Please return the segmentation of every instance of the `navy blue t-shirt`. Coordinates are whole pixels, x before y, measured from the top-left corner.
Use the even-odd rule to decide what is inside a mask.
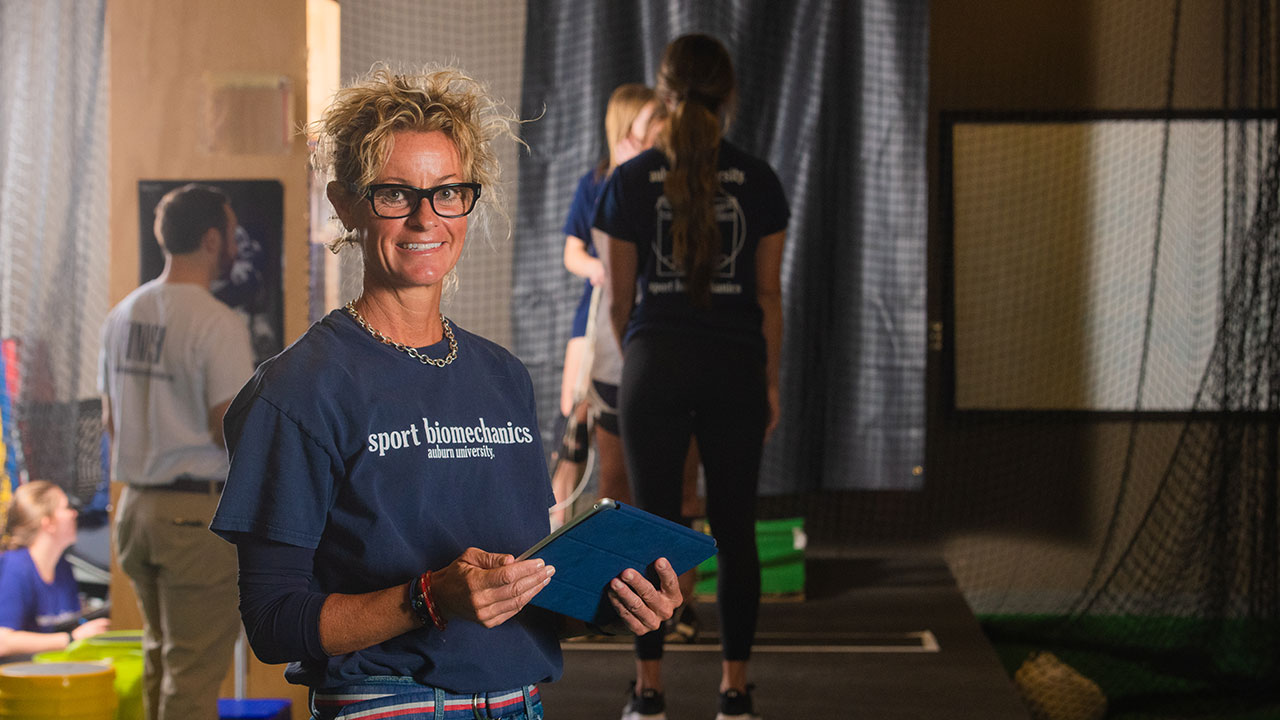
[[[724,140],[719,149],[720,194],[716,200],[716,212],[724,247],[712,275],[710,307],[700,308],[692,304],[683,280],[684,274],[673,255],[670,232],[671,206],[662,191],[668,164],[663,152],[652,149],[617,167],[603,186],[593,225],[609,235],[636,245],[638,299],[628,325],[624,343],[637,334],[650,331],[676,331],[743,342],[765,352],[761,328],[762,312],[757,299],[755,254],[761,238],[784,230],[790,214],[780,181],[768,164]]]
[[[574,236],[584,241],[587,253],[592,257],[598,257],[591,236],[591,230],[597,201],[606,176],[594,168],[580,178],[564,226],[563,231],[566,236]],[[584,290],[575,312],[571,337],[581,337],[585,335],[588,318],[592,287],[589,280],[585,282]]]
[[[427,365],[373,338],[342,310],[334,310],[280,355],[264,363],[233,401],[224,420],[232,465],[212,529],[230,540],[240,533],[315,550],[313,592],[364,593],[406,583],[421,572],[445,567],[470,546],[517,556],[549,532],[547,509],[554,501],[540,444],[531,382],[525,367],[502,347],[455,326],[458,358],[444,368]],[[285,675],[292,682],[322,688],[358,682],[369,676],[400,676],[459,692],[499,690],[558,678],[563,666],[559,643],[549,615],[528,610],[494,629],[454,618],[444,631],[424,627],[354,653],[292,663]],[[444,357],[447,342],[419,349],[430,357]]]

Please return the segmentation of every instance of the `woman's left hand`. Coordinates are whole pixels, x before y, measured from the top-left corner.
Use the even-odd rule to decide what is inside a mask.
[[[80,640],[98,635],[110,629],[110,618],[97,618],[85,622],[74,628],[71,632],[72,637],[76,640]]]
[[[664,621],[670,618],[684,600],[679,587],[678,577],[666,558],[660,558],[653,564],[658,574],[660,587],[656,588],[640,573],[633,569],[628,569],[611,581],[608,593],[610,601],[617,612],[621,622],[632,634],[641,635],[659,629]]]

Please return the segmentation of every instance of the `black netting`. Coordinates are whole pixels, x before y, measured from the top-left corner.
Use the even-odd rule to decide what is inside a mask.
[[[4,352],[0,394],[10,411],[4,418],[5,480],[47,479],[61,485],[78,505],[87,506],[93,499],[101,473],[99,449],[87,417],[100,411],[83,406],[83,399],[96,397],[96,366],[99,329],[107,311],[107,98],[104,38],[104,3],[100,1],[53,0],[35,3],[0,3],[0,196],[0,336]]]
[[[1052,196],[1038,197],[1032,214],[1044,227],[1023,235],[1023,241],[1073,222],[1062,196],[1080,188],[1089,212],[1142,221],[1116,236],[1118,251],[1091,277],[1124,277],[1124,288],[1079,281],[1089,270],[1062,265],[1076,250],[1065,253],[1046,286],[1018,288],[1016,283],[1045,277],[1024,265],[1021,280],[1005,276],[1002,298],[1051,296],[1050,283],[1078,283],[1063,297],[1092,290],[1113,299],[1075,309],[1042,308],[1040,317],[1069,319],[1039,337],[1051,346],[1074,327],[1073,352],[1038,353],[1034,368],[1006,367],[1003,377],[1067,378],[1085,385],[984,385],[964,367],[963,344],[1001,337],[962,315],[966,286],[1001,260],[965,252],[963,227],[978,176],[958,161],[949,169],[956,317],[952,404],[930,457],[947,459],[956,487],[911,504],[914,522],[885,522],[897,536],[949,503],[934,539],[941,543],[991,637],[1038,717],[1089,717],[1104,696],[1109,717],[1275,717],[1280,706],[1280,518],[1277,500],[1280,452],[1280,126],[1277,122],[1276,3],[1228,2],[1222,5],[1222,105],[1214,110],[1178,108],[1187,57],[1184,7],[1178,1],[1145,19],[1169,28],[1163,109],[1153,113],[960,118],[944,139],[957,160],[972,150],[963,133],[1011,138],[1065,138],[1092,173],[1107,162],[1135,173],[1142,188],[1107,198],[1089,197],[1090,190],[1110,181],[1065,165],[1048,169],[1059,180]],[[1136,131],[1096,164],[1086,156],[1108,134]],[[1013,207],[983,209],[982,230],[996,237]],[[1102,315],[1125,322],[1110,350],[1098,350],[1109,331],[1095,323]],[[1102,223],[1090,217],[1078,242],[1097,242]],[[1086,382],[1108,374],[1117,381],[1113,392],[1093,394],[1100,384]],[[1024,158],[1055,155],[1029,142],[1018,149]],[[1000,541],[1019,537],[1016,554]]]

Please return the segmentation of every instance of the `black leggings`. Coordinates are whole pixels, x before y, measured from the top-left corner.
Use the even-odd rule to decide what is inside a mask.
[[[648,333],[631,338],[626,348],[619,398],[620,428],[628,474],[636,506],[676,522],[681,522],[683,469],[692,435],[696,436],[705,476],[707,517],[718,545],[718,605],[724,660],[748,660],[754,638],[760,598],[760,569],[755,537],[755,516],[762,445],[769,414],[763,358],[749,346],[692,335],[669,333]],[[636,638],[636,653],[642,661],[662,658],[663,634],[661,630]]]

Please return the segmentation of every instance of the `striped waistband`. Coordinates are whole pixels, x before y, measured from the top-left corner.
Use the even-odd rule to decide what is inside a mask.
[[[436,718],[442,720],[470,720],[507,717],[524,713],[540,700],[538,688],[534,685],[505,691],[481,693],[455,693],[439,688],[404,682],[372,682],[313,691],[310,699],[312,716],[318,720],[381,720],[385,718]]]

